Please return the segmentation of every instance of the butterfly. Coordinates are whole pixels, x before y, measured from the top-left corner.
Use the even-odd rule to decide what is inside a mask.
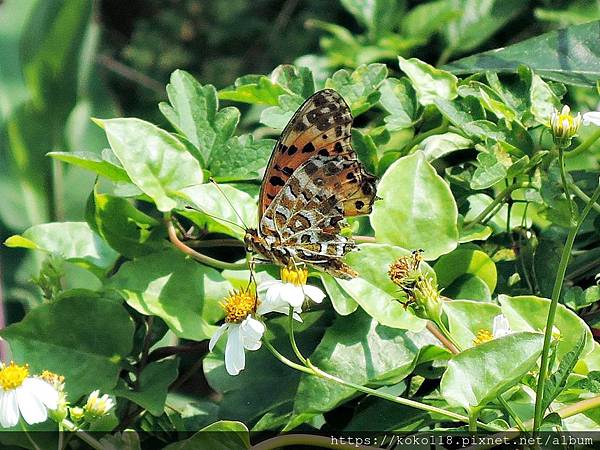
[[[359,274],[342,261],[342,257],[356,247],[354,241],[340,234],[346,217],[367,214],[371,211],[376,191],[375,178],[364,170],[351,145],[351,128],[353,120],[350,109],[339,93],[330,88],[315,93],[301,105],[283,131],[273,151],[263,178],[259,198],[259,220],[257,229],[248,229],[244,239],[249,251],[255,252],[272,262],[285,266],[300,262],[309,264],[336,277],[345,278],[355,277]]]

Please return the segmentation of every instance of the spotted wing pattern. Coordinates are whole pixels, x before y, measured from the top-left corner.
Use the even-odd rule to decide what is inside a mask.
[[[334,90],[325,90],[316,93],[300,108],[286,128],[275,149],[264,177],[260,199],[260,221],[255,249],[271,260],[283,265],[289,265],[292,261],[309,263],[335,276],[346,278],[355,277],[357,273],[341,261],[342,257],[356,246],[352,240],[340,234],[345,217],[369,213],[375,197],[375,179],[364,171],[350,144],[350,130],[352,119],[348,106]]]
[[[351,134],[352,116],[349,108],[343,99],[335,90],[325,89],[318,92],[306,100],[302,106],[298,109],[282,133],[275,147],[266,170],[259,198],[259,217],[261,216],[295,170],[303,163],[312,157],[318,156],[346,155],[351,158],[356,158],[351,146]]]

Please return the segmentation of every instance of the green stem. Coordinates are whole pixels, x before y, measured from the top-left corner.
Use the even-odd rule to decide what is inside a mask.
[[[360,385],[342,379],[323,371],[315,366],[307,359],[307,366],[312,370],[315,375],[320,377],[354,389],[358,391],[397,403],[406,406],[451,418],[465,423],[469,423],[469,418],[463,415],[422,403],[401,397],[388,394]],[[489,431],[498,431],[498,427],[478,422],[477,425],[482,428]]]
[[[534,418],[534,433],[538,430],[541,424],[543,417],[542,402],[546,377],[548,369],[549,352],[551,342],[552,330],[554,323],[557,306],[573,245],[577,234],[583,222],[589,213],[593,205],[600,196],[600,179],[599,184],[589,201],[582,212],[575,225],[571,225],[562,253],[552,293],[550,305],[547,318],[542,355],[536,393],[536,398]]]
[[[20,424],[23,431],[29,441],[35,450],[41,450],[41,449],[33,439],[29,433],[23,421],[21,420],[20,419]]]
[[[509,195],[514,191],[521,188],[525,188],[529,186],[529,183],[518,183],[507,187],[497,195],[487,207],[476,216],[473,220],[468,223],[464,225],[463,230],[467,230],[476,224],[484,220],[491,211],[503,201]]]
[[[578,197],[583,201],[587,203],[588,202],[590,202],[590,197],[586,194],[574,183],[569,183],[570,187],[574,194]],[[600,212],[600,203],[596,202],[592,202],[592,207],[595,211]]]
[[[565,156],[566,158],[570,158],[578,155],[584,152],[596,141],[600,138],[600,128],[592,133],[588,138],[574,149],[566,153]]]
[[[85,442],[91,447],[97,450],[106,450],[106,447],[86,432],[81,430],[74,424],[67,419],[63,419],[62,422],[63,427],[69,431],[75,432],[75,435]]]
[[[574,224],[575,219],[574,214],[573,200],[570,193],[569,184],[567,181],[567,175],[564,160],[564,151],[561,146],[558,149],[558,157],[560,173],[562,183],[564,192],[566,197],[569,210],[569,215],[570,219],[569,222],[571,228]]]
[[[468,430],[471,432],[477,432],[477,418],[479,414],[479,409],[473,409],[470,413],[468,419],[469,419],[468,426]]]
[[[444,410],[436,407],[400,397],[395,396],[344,380],[321,370],[315,366],[307,358],[305,367],[291,361],[280,353],[265,339],[263,343],[268,350],[282,363],[301,372],[320,377],[354,389],[358,391],[384,399],[389,401],[432,413],[435,413],[465,423],[469,423],[469,418],[463,415]],[[482,423],[478,423],[480,428],[490,431],[500,431],[502,430],[498,427]]]
[[[177,237],[176,231],[172,221],[172,218],[170,214],[165,214],[165,223],[167,228],[169,239],[174,246],[184,253],[190,256],[196,260],[204,264],[218,269],[227,270],[243,270],[248,268],[247,263],[230,263],[221,261],[199,253],[186,245]]]
[[[293,325],[294,320],[293,315],[294,313],[294,309],[291,305],[289,308],[289,322],[288,320],[290,344],[297,358],[306,366],[306,360],[300,351],[298,347],[295,339],[294,330],[294,323]]]

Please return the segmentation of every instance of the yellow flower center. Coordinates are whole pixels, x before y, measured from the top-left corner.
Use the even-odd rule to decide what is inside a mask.
[[[15,389],[20,386],[23,382],[29,375],[29,365],[22,366],[16,365],[12,360],[9,365],[3,367],[0,371],[0,385],[5,391]]]
[[[222,305],[226,313],[226,322],[233,323],[241,323],[245,318],[256,310],[257,302],[256,294],[249,290],[237,290],[232,292],[223,302]]]
[[[493,335],[489,330],[483,329],[479,329],[481,330],[478,330],[477,334],[473,342],[474,345],[478,345],[487,342],[491,341],[493,339]]]
[[[285,283],[289,283],[293,284],[297,286],[302,286],[306,284],[308,275],[308,270],[305,268],[283,267],[281,270],[281,280]]]

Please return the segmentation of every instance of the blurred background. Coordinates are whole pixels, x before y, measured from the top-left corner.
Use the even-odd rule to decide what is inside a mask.
[[[107,145],[102,130],[90,121],[90,117],[136,116],[167,127],[157,107],[158,102],[166,99],[165,86],[173,69],[186,69],[203,84],[212,84],[220,89],[232,84],[240,76],[252,73],[266,74],[279,64],[292,63],[309,66],[322,80],[335,69],[377,61],[389,63],[390,70],[398,72],[396,55],[415,56],[436,65],[480,51],[504,46],[553,29],[600,19],[600,2],[591,0],[569,1],[486,0],[439,0],[428,2],[385,0],[377,3],[385,12],[371,11],[366,0],[126,0],[0,0],[0,241],[37,223],[83,219],[86,200],[94,181],[93,175],[73,166],[68,167],[45,156],[50,151],[85,151],[98,153]],[[42,262],[39,254],[3,247],[0,252],[0,327],[20,319],[28,308],[40,302],[44,280],[31,280]],[[572,90],[570,96],[594,109],[592,92]],[[246,110],[242,129],[258,119],[257,111]],[[81,284],[95,282],[82,277]]]

